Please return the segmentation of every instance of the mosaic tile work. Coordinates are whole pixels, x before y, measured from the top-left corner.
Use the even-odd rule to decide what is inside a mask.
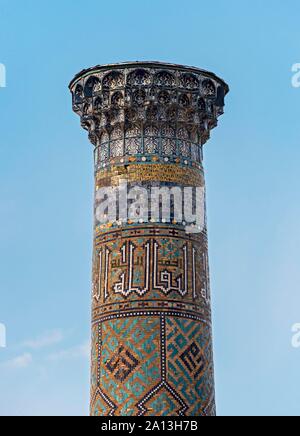
[[[214,391],[210,326],[198,320],[192,319],[185,319],[166,312],[157,312],[150,315],[144,311],[143,315],[131,314],[121,319],[110,319],[95,325],[95,336],[93,340],[93,352],[95,365],[93,377],[98,378],[92,390],[92,414],[96,416],[207,416],[214,415]]]
[[[198,186],[204,186],[204,181],[203,172],[195,169],[183,168],[177,165],[163,164],[144,165],[131,163],[131,164],[125,167],[113,167],[109,170],[103,170],[96,173],[96,189],[105,186],[118,186],[120,179],[125,180],[129,183],[136,182],[158,181],[161,183],[167,182],[197,187]]]
[[[91,416],[216,416],[215,402],[208,253],[206,228],[199,233],[187,233],[185,227],[172,218],[169,225],[162,219],[136,222],[117,220],[101,226],[95,218],[92,301],[91,404]],[[119,186],[121,180],[147,188],[154,186],[205,187],[202,149],[223,110],[224,99],[229,87],[212,73],[193,68],[157,63],[133,63],[92,68],[81,72],[69,85],[73,96],[73,109],[80,116],[82,125],[89,133],[89,137],[95,148],[95,189]]]
[[[174,236],[170,236],[169,231],[160,230],[160,236],[151,234],[151,227],[147,228],[137,227],[134,231],[140,235],[135,237],[125,236],[129,233],[120,231],[117,238],[105,243],[101,242],[97,243],[94,256],[93,281],[93,288],[94,310],[118,303],[129,302],[138,298],[140,302],[149,299],[159,299],[168,296],[169,300],[179,300],[183,303],[191,303],[198,304],[204,311],[209,307],[210,301],[208,274],[208,261],[206,236],[202,234],[188,238],[184,231],[174,231]],[[184,301],[180,300],[184,296]]]
[[[192,141],[199,141],[199,137],[191,136],[186,128],[181,127],[176,131],[169,127],[158,128],[153,125],[145,127],[144,131],[139,127],[123,132],[120,126],[115,127],[110,134],[101,137],[101,140],[108,141],[98,145],[95,149],[95,163],[96,171],[113,165],[121,165],[128,161],[134,159],[138,161],[154,162],[158,161],[167,162],[173,162],[177,160],[182,160],[185,165],[196,166],[200,166],[202,161],[202,149],[200,145]],[[115,140],[116,136],[119,139]],[[130,139],[125,138],[130,137]]]
[[[214,413],[214,392],[211,330],[210,293],[208,275],[207,242],[205,234],[187,236],[183,231],[138,226],[134,229],[108,233],[96,239],[93,275],[93,320],[92,415],[110,414],[114,416],[136,415],[143,416],[206,416]]]

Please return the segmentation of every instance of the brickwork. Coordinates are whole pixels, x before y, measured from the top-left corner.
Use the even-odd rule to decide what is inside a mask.
[[[171,222],[110,222],[100,225],[95,219],[92,304],[92,363],[91,386],[91,416],[215,416],[215,403],[208,254],[206,226],[200,233],[187,233],[183,223]],[[103,187],[118,186],[121,181],[142,186],[184,186],[205,187],[202,159],[202,149],[223,110],[225,94],[229,91],[227,85],[214,75],[198,69],[158,63],[134,63],[92,68],[82,72],[71,83],[74,110],[81,118],[82,125],[89,133],[89,137],[95,148],[95,192]]]

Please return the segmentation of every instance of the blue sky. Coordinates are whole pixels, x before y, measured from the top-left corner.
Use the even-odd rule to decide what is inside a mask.
[[[300,90],[291,86],[292,65],[300,62],[299,1],[219,0],[213,2],[168,0],[118,1],[112,2],[70,0],[41,2],[37,0],[0,0],[0,62],[6,65],[8,86],[0,91],[0,117],[1,129],[0,152],[0,321],[7,327],[7,349],[0,349],[0,415],[84,415],[88,413],[89,379],[88,345],[89,341],[93,178],[92,147],[71,108],[71,100],[67,86],[74,75],[82,69],[97,64],[131,60],[157,60],[192,65],[211,70],[225,79],[231,87],[225,113],[205,149],[205,162],[207,177],[211,276],[213,297],[215,353],[218,415],[300,415],[300,350],[291,346],[293,324],[300,323],[299,221],[300,217],[299,186]]]

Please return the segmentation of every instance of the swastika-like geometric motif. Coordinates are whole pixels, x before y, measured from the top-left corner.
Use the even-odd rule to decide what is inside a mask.
[[[147,390],[149,386],[154,386],[160,381],[160,327],[159,318],[149,318],[146,316],[134,318],[128,317],[101,322],[101,328],[99,332],[102,344],[101,351],[101,357],[97,371],[98,375],[98,382],[99,386],[104,393],[113,400],[117,407],[115,413],[116,416],[134,415],[138,414],[137,404],[139,400]],[[112,366],[116,365],[117,359],[117,354],[120,350],[120,343],[123,348],[121,352],[121,358],[112,376]],[[96,406],[92,403],[92,410]]]
[[[171,383],[177,387],[191,408],[190,412],[192,416],[204,416],[208,414],[207,411],[214,399],[213,354],[212,348],[211,329],[210,325],[202,323],[199,324],[189,320],[177,318],[168,318],[166,330],[168,357],[168,376]]]
[[[92,303],[91,402],[91,416],[212,416],[216,415],[215,402],[208,251],[206,226],[200,233],[192,232],[173,214],[169,223],[162,217],[148,220],[144,216],[138,221],[116,219],[103,225],[95,216]],[[223,111],[224,101],[229,86],[213,74],[194,68],[166,64],[146,62],[97,67],[81,72],[69,85],[73,96],[73,109],[80,116],[82,127],[88,131],[90,140],[94,146],[95,166],[95,192],[104,187],[119,186],[121,181],[147,189],[154,187],[204,187],[203,148]],[[191,207],[195,203],[189,196]],[[98,201],[95,194],[95,210]]]
[[[199,375],[204,370],[205,366],[204,358],[203,354],[200,349],[194,341],[187,349],[184,353],[181,354],[180,358],[184,364],[191,374],[193,374],[194,377],[196,380]]]
[[[117,350],[114,356],[106,364],[107,368],[115,378],[117,380],[122,382],[126,380],[126,379],[134,369],[138,366],[139,362],[133,355],[129,350],[127,350],[121,345]]]

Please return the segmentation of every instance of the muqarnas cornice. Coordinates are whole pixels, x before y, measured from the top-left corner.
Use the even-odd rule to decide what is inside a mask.
[[[184,131],[185,139],[202,146],[209,138],[210,132],[217,124],[217,119],[223,112],[225,95],[229,92],[228,85],[212,73],[196,68],[156,62],[136,62],[130,63],[99,66],[82,71],[71,82],[70,87],[73,97],[73,110],[80,116],[82,126],[88,131],[91,142],[97,147],[114,139],[139,137],[147,134],[154,137],[164,135],[163,131],[172,130],[167,136],[179,138]]]

